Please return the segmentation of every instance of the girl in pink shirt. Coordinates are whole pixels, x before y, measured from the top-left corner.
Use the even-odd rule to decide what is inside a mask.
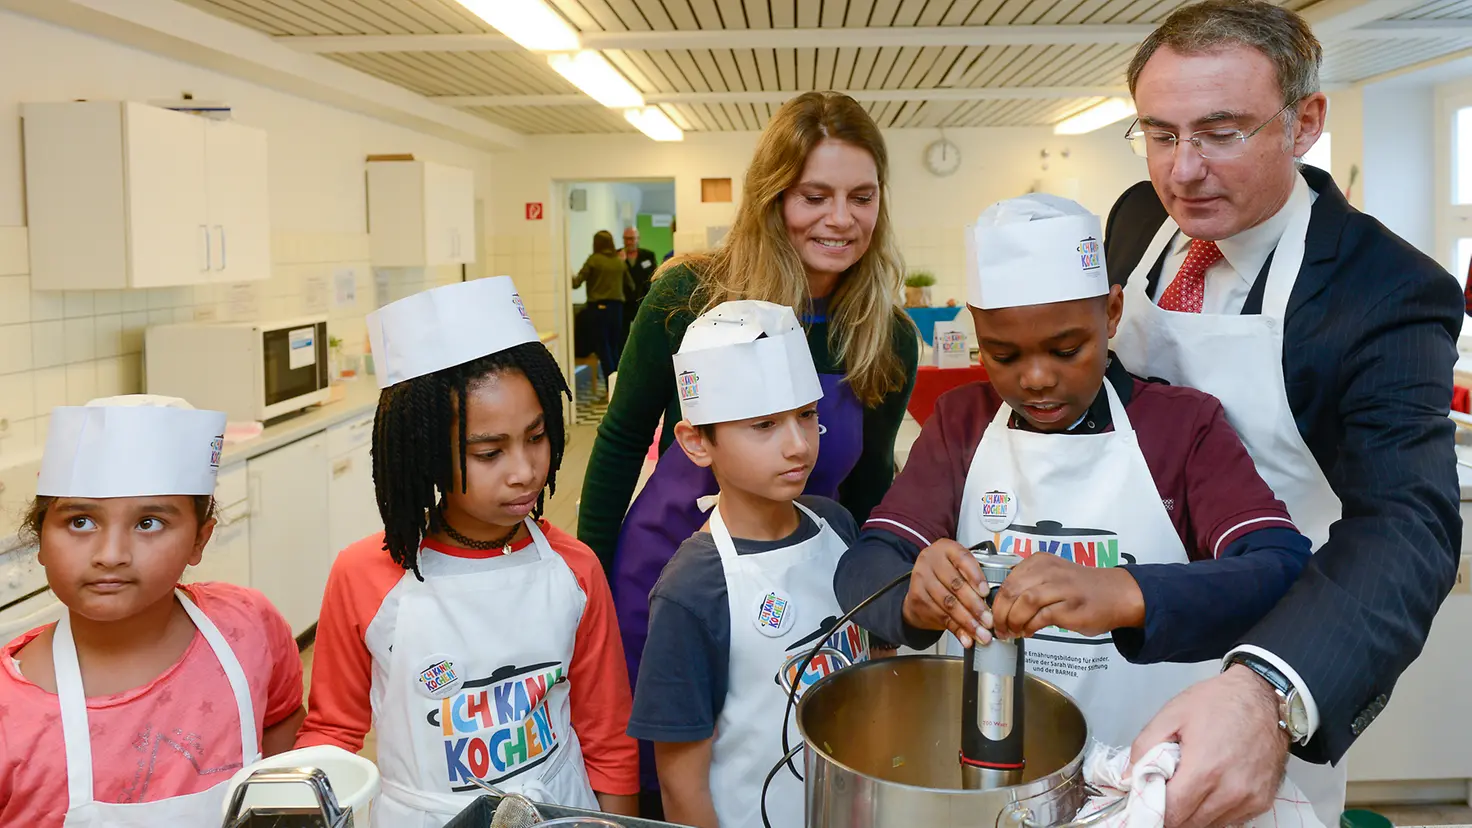
[[[37,490],[25,527],[38,538],[49,587],[68,610],[60,622],[25,633],[0,652],[0,826],[218,826],[226,783],[245,764],[290,748],[302,720],[302,672],[296,644],[283,617],[257,591],[222,583],[177,585],[186,567],[199,562],[214,528],[212,496],[225,415],[188,408],[184,401],[133,396],[54,410]]]

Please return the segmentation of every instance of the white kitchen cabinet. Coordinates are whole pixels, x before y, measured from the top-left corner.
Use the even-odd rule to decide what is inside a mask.
[[[422,267],[475,262],[476,258],[475,195],[473,170],[419,161],[379,161],[368,163],[368,182],[370,249],[372,265],[383,267]]]
[[[296,636],[316,622],[333,555],[330,550],[328,520],[327,436],[323,432],[248,460],[250,519],[249,543],[251,585],[264,593],[285,616]]]
[[[200,564],[186,569],[183,580],[187,583],[210,581],[220,581],[243,586],[251,586],[250,551],[250,504],[248,496],[248,473],[246,464],[241,463],[220,471],[216,488],[216,528],[203,553]]]
[[[378,511],[372,475],[371,442],[374,417],[370,414],[356,420],[341,424],[328,430],[328,487],[330,548],[334,557],[347,546],[382,529],[381,519]]]
[[[32,288],[42,290],[139,288],[267,279],[271,273],[265,132],[251,128],[133,102],[72,102],[23,104],[27,211]]]

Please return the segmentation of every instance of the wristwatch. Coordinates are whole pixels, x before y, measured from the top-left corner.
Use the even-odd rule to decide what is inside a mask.
[[[1280,670],[1268,661],[1250,653],[1238,652],[1231,656],[1229,664],[1240,664],[1255,672],[1271,686],[1278,698],[1279,727],[1287,733],[1293,743],[1302,745],[1307,743],[1310,737],[1308,713],[1302,697],[1298,690]]]

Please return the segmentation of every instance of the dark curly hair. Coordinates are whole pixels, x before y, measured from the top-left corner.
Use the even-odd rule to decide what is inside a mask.
[[[374,422],[372,453],[374,482],[379,512],[385,529],[384,548],[396,563],[423,579],[418,567],[418,552],[424,538],[444,528],[437,494],[452,490],[454,455],[449,438],[453,422],[458,415],[458,440],[462,493],[466,481],[467,393],[492,375],[517,371],[531,383],[541,405],[551,455],[546,487],[532,512],[534,519],[542,514],[546,494],[553,492],[565,445],[562,397],[572,395],[559,366],[543,343],[531,342],[394,385],[382,390]]]

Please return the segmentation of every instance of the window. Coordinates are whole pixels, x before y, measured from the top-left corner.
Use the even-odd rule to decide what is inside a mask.
[[[1300,160],[1305,164],[1316,167],[1325,171],[1331,171],[1331,134],[1325,130],[1320,136],[1318,140],[1314,145]]]
[[[1458,205],[1472,204],[1472,106],[1465,106],[1457,109],[1454,117],[1453,134],[1453,155],[1452,159],[1455,188],[1454,203]]]

